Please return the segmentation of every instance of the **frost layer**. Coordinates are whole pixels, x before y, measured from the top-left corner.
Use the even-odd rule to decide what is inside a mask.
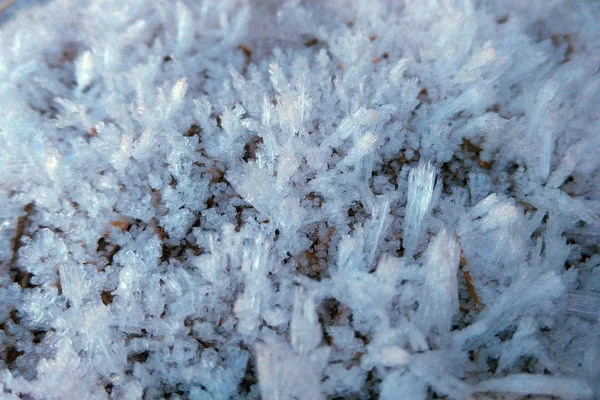
[[[600,137],[600,5],[593,1],[554,0],[535,5],[520,1],[419,0],[409,1],[281,1],[51,0],[39,3],[19,1],[2,11],[0,50],[0,391],[5,399],[199,399],[440,398],[464,399],[498,393],[553,395],[569,399],[600,397],[599,159]]]

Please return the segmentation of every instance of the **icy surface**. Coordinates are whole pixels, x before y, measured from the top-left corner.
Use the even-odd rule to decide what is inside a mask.
[[[166,1],[19,0],[0,11],[0,398],[15,399],[389,399],[476,398],[535,395],[573,399],[600,398],[600,157],[600,3],[590,0],[553,0],[538,4],[516,0]]]

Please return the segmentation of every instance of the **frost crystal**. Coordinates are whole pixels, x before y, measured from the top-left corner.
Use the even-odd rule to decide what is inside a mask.
[[[441,333],[449,332],[452,324],[452,317],[458,310],[458,294],[457,275],[460,253],[459,245],[454,235],[443,229],[431,242],[426,252],[424,266],[427,270],[420,300],[417,321],[423,332],[428,332],[430,328],[436,326]]]
[[[600,398],[600,158],[600,2],[554,0],[537,7],[519,0],[355,0],[321,1],[64,0],[0,1],[0,395],[1,399],[388,399],[431,400],[533,395],[577,399]]]
[[[420,163],[417,167],[410,170],[408,178],[408,188],[406,210],[406,216],[404,226],[404,242],[405,254],[410,257],[415,254],[423,227],[424,219],[431,210],[434,193],[435,179],[435,171],[430,163]]]

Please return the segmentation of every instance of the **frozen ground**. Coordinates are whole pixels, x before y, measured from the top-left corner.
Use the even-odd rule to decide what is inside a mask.
[[[0,392],[2,399],[350,399],[517,398],[528,394],[573,399],[600,397],[600,251],[600,2],[549,0],[280,1],[54,0],[39,2],[19,0],[0,13]]]

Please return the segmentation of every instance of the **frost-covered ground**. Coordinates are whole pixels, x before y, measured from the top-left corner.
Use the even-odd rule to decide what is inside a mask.
[[[414,0],[282,1],[52,0],[41,3],[23,0],[4,9],[0,29],[0,398],[5,399],[370,399],[493,398],[533,394],[581,400],[600,396],[600,251],[600,2],[589,0]]]

